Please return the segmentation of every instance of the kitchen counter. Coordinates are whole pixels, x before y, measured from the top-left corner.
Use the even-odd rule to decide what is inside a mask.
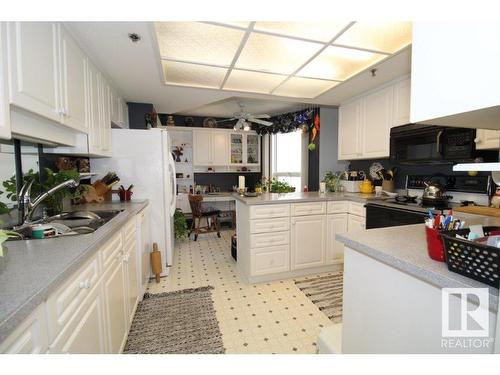
[[[291,203],[304,202],[327,201],[352,201],[360,203],[364,203],[370,200],[383,200],[383,198],[375,197],[375,194],[349,193],[346,192],[342,193],[335,193],[303,192],[295,192],[293,193],[286,193],[282,194],[274,193],[265,193],[256,197],[251,197],[241,196],[237,193],[233,193],[233,197],[239,201],[249,205],[269,204],[278,203]]]
[[[351,249],[439,288],[459,287],[482,288],[488,287],[490,298],[490,311],[497,311],[498,305],[499,290],[485,284],[455,273],[448,270],[446,263],[432,260],[428,256],[425,232],[423,224],[373,229],[348,233],[337,234],[336,239]],[[488,217],[476,215],[454,215],[465,219],[468,224],[500,225],[500,218]]]
[[[4,257],[0,258],[0,343],[39,305],[96,252],[103,243],[115,233],[120,230],[127,221],[148,205],[148,200],[125,203],[116,202],[72,206],[72,210],[124,210],[93,233],[71,237],[64,237],[51,239],[20,241],[11,241],[4,243]]]

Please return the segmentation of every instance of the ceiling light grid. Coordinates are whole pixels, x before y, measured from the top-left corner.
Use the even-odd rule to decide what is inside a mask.
[[[162,62],[165,83],[178,85],[260,93],[283,96],[310,98],[315,98],[333,87],[386,58],[411,43],[411,24],[402,22],[381,24],[349,22],[310,23],[306,22],[167,22],[155,24]],[[209,72],[210,77],[203,77],[203,71]],[[189,83],[189,73],[191,69],[193,79]]]

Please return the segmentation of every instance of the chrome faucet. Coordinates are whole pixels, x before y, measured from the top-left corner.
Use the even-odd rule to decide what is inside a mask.
[[[32,218],[38,206],[42,202],[48,197],[52,195],[58,191],[64,188],[71,187],[76,187],[79,185],[80,179],[77,180],[73,179],[69,179],[59,184],[45,192],[41,194],[32,201],[30,197],[31,190],[34,180],[31,180],[26,183],[25,184],[20,191],[19,198],[19,205],[23,207],[24,213],[23,218],[23,222],[21,226],[25,226],[34,223]]]

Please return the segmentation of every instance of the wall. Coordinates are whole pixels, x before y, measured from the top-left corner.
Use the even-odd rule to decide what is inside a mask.
[[[149,103],[143,103],[127,102],[128,109],[129,123],[129,129],[146,129],[145,115],[154,111],[153,105]]]
[[[342,171],[348,168],[349,163],[345,161],[338,161],[338,108],[328,108],[322,107],[320,110],[320,117],[321,121],[320,130],[320,144],[321,146],[319,150],[319,180],[321,180],[327,171]]]
[[[200,127],[204,127],[203,123],[206,118],[212,118],[218,121],[227,120],[228,118],[215,117],[205,116],[207,117],[198,116],[176,115],[172,115],[176,127],[177,126]],[[217,124],[217,128],[232,129],[237,121],[233,120]],[[162,125],[167,126],[167,118],[168,114],[158,114],[159,119]],[[191,123],[187,123],[186,119],[191,119],[192,121]]]

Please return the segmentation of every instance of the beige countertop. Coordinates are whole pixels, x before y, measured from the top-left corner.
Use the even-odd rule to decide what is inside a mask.
[[[249,205],[256,205],[280,203],[293,203],[304,202],[327,201],[352,201],[361,203],[365,203],[369,200],[381,200],[373,194],[351,193],[337,193],[301,192],[295,192],[293,193],[285,193],[281,194],[273,193],[265,193],[256,197],[251,197],[241,196],[237,193],[233,193],[234,198],[239,201]]]

